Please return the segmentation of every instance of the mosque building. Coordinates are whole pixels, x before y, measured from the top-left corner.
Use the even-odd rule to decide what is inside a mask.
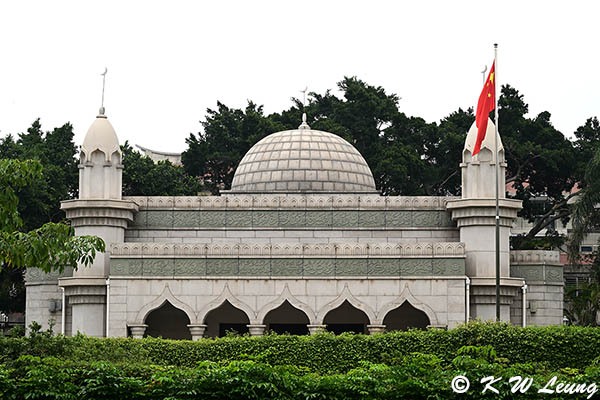
[[[304,118],[298,129],[273,133],[251,147],[236,169],[231,189],[218,196],[122,197],[122,157],[117,136],[102,107],[81,145],[79,172],[79,198],[61,203],[77,235],[97,235],[106,241],[106,253],[98,254],[91,266],[47,274],[30,267],[26,275],[26,324],[36,321],[44,325],[52,318],[65,336],[79,332],[96,337],[158,336],[183,340],[222,336],[230,330],[257,336],[269,331],[308,335],[325,330],[337,333],[348,331],[367,334],[410,328],[452,328],[471,319],[495,319],[495,164],[499,161],[500,175],[499,188],[504,188],[505,164],[503,146],[495,156],[493,135],[488,134],[476,159],[471,156],[478,128],[473,126],[468,133],[462,156],[462,197],[382,196],[377,190],[369,165],[354,146],[335,134],[311,129]],[[522,202],[506,198],[500,189],[500,287],[501,319],[517,325],[561,325],[563,314],[563,272],[557,251],[510,251],[508,237]],[[495,131],[491,120],[487,132]]]

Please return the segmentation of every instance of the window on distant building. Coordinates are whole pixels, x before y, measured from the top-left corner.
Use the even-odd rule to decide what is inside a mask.
[[[583,253],[589,253],[593,252],[593,247],[591,246],[581,246],[581,250],[579,250]]]

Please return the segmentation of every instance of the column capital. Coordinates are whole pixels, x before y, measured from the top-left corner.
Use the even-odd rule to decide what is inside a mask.
[[[91,199],[83,200],[77,199],[75,200],[69,200],[61,202],[61,209],[65,211],[67,219],[69,219],[73,227],[84,226],[112,226],[126,228],[128,223],[133,221],[134,215],[140,208],[134,201],[128,200],[98,199]]]
[[[309,331],[309,334],[312,335],[326,331],[326,325],[322,324],[318,324],[310,325],[310,323],[307,327]]]
[[[251,336],[263,336],[266,328],[266,325],[258,324],[248,324],[247,326],[249,330]]]
[[[367,329],[369,334],[371,335],[375,334],[384,333],[386,325],[380,324],[374,324],[372,325],[367,325]]]
[[[128,324],[128,326],[131,331],[132,337],[136,339],[139,339],[144,338],[143,337],[148,326],[149,325],[143,324]]]
[[[202,339],[204,335],[207,325],[203,324],[188,324],[187,327],[189,328],[191,336],[192,336],[192,340],[195,341]]]
[[[488,225],[495,225],[495,207],[496,203],[494,198],[467,198],[467,199],[449,200],[446,206],[448,210],[452,212],[452,219],[457,221],[458,228],[465,226]],[[499,199],[499,213],[501,226],[512,227],[512,221],[517,217],[517,213],[522,207],[522,201],[511,199]]]

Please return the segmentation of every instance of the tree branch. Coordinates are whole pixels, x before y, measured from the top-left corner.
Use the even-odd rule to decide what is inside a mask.
[[[566,205],[570,199],[580,194],[579,192],[575,192],[571,193],[560,201],[555,204],[551,209],[542,216],[539,220],[530,230],[525,236],[528,239],[532,239],[538,233],[549,225],[556,220],[570,215],[570,209],[562,209],[558,214],[554,215],[557,211]]]
[[[519,164],[519,168],[518,166],[517,171],[511,178],[506,179],[506,183],[510,183],[514,181],[519,178],[521,174],[524,167],[531,163],[534,159],[541,157],[541,155],[533,155],[530,153],[528,153],[532,156],[526,160],[523,164]]]

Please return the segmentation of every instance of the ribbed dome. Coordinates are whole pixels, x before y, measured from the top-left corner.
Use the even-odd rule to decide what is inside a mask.
[[[359,152],[349,143],[335,134],[309,129],[307,124],[303,124],[300,129],[278,132],[265,137],[250,149],[239,164],[233,179],[231,192],[375,192],[376,188],[370,168]]]

